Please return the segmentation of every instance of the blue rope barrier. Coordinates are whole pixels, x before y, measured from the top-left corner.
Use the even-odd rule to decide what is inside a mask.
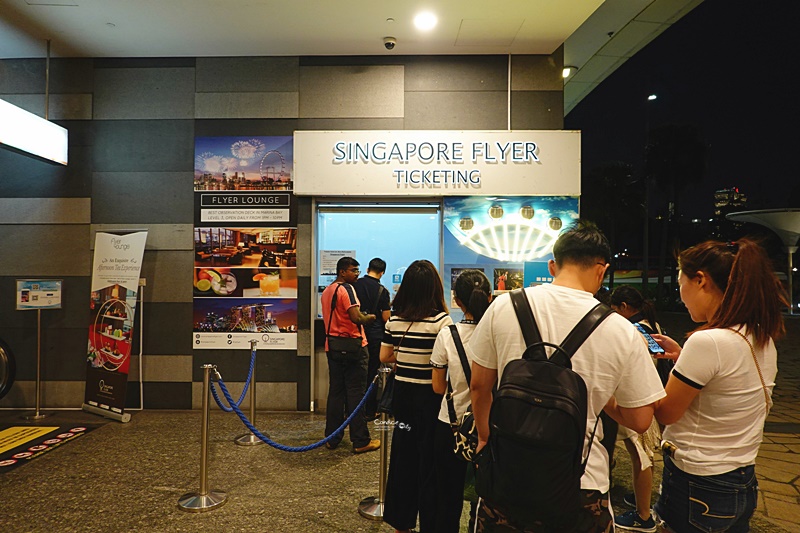
[[[375,389],[376,385],[375,380],[371,383],[364,396],[358,405],[340,427],[330,435],[319,441],[309,445],[297,447],[293,447],[280,444],[273,441],[268,437],[259,432],[247,418],[233,401],[221,377],[217,373],[217,378],[221,390],[226,399],[247,428],[262,441],[279,450],[289,452],[305,452],[322,446],[343,432],[344,428],[349,425],[356,415],[360,413],[367,399]]]
[[[242,392],[238,401],[235,405],[240,406],[250,385],[256,359],[256,351],[251,352],[250,368]],[[233,412],[233,409],[222,404],[213,382],[211,382],[211,392],[214,399],[220,409],[226,412]]]

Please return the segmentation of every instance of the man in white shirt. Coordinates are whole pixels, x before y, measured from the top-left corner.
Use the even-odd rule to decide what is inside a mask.
[[[655,402],[665,394],[642,337],[629,322],[620,315],[612,314],[598,326],[572,357],[572,368],[586,382],[588,397],[586,447],[599,412],[605,407],[607,413],[621,424],[643,433],[652,421]],[[549,261],[549,269],[554,278],[554,283],[524,289],[543,340],[559,344],[584,315],[598,303],[593,296],[602,284],[610,259],[610,248],[604,235],[592,223],[580,222],[559,236],[553,248],[554,260]],[[525,350],[525,343],[509,295],[503,294],[495,300],[477,327],[467,347],[472,365],[471,397],[479,438],[478,451],[487,444],[489,436],[489,415],[492,402],[492,390],[508,362],[520,358]],[[614,527],[608,501],[609,475],[607,453],[600,443],[602,428],[598,426],[581,483],[582,503],[587,515],[582,521],[581,532],[609,532]],[[515,531],[534,532],[546,530],[541,523],[520,523],[494,503],[483,501],[478,514],[478,531]]]

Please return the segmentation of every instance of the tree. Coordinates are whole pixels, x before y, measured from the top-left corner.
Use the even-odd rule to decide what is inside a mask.
[[[667,253],[668,248],[676,249],[680,246],[677,238],[678,232],[674,225],[680,212],[679,207],[679,193],[688,185],[699,181],[703,178],[706,166],[707,146],[695,126],[686,124],[682,125],[670,124],[649,131],[645,155],[645,175],[654,181],[655,185],[662,193],[664,214],[662,218],[662,229],[660,242],[657,293],[657,302],[663,302],[664,292],[664,274],[666,269]],[[676,276],[674,270],[671,278],[674,289],[676,282]]]
[[[630,227],[631,218],[638,220],[641,215],[643,202],[643,188],[633,180],[633,165],[619,161],[613,161],[600,164],[589,171],[582,181],[581,209],[583,217],[596,223],[606,234],[613,253],[619,249],[619,228]],[[609,270],[610,284],[613,288],[615,264]]]

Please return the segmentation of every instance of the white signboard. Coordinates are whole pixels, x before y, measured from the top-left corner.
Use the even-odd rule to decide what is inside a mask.
[[[580,132],[555,130],[527,131],[409,131],[296,131],[294,137],[294,191],[295,195],[334,196],[351,195],[384,196],[410,195],[415,196],[523,195],[580,196]]]
[[[60,309],[62,306],[62,280],[50,280],[16,280],[17,288],[17,310],[52,309]]]
[[[96,291],[117,284],[135,293],[138,291],[141,266],[147,235],[147,231],[141,231],[124,235],[120,235],[101,232],[96,233],[95,247],[92,274],[92,281],[91,290]]]

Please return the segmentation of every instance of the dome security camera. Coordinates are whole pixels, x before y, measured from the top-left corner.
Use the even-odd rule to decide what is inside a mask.
[[[397,43],[396,38],[392,37],[384,37],[383,42],[384,42],[384,46],[387,50],[391,50],[390,51],[394,49]]]

